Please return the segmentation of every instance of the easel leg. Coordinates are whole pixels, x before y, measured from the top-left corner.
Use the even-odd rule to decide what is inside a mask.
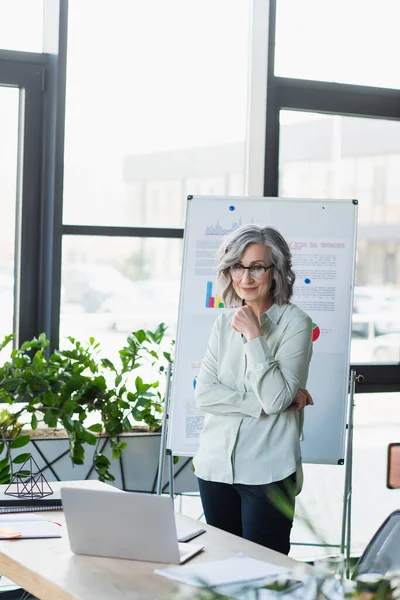
[[[169,409],[169,402],[170,388],[172,368],[172,364],[170,361],[168,364],[167,375],[166,390],[164,402],[164,411],[163,415],[161,435],[159,456],[158,469],[157,480],[157,484],[156,491],[157,495],[162,495],[163,479],[164,467],[166,447],[167,433],[167,424]]]
[[[343,515],[342,524],[341,547],[341,552],[345,557],[345,567],[346,577],[350,577],[350,561],[351,539],[351,507],[352,485],[352,465],[353,443],[353,426],[354,400],[356,373],[353,369],[350,373],[349,397],[346,442],[345,471],[345,478],[343,502]]]
[[[174,499],[174,481],[173,460],[173,455],[171,450],[167,450],[167,454],[169,462],[169,489],[171,498]]]

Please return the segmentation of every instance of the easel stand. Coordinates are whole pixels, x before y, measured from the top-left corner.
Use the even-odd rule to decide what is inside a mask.
[[[352,469],[353,447],[353,427],[355,383],[357,379],[355,370],[350,370],[349,393],[347,420],[346,446],[345,457],[345,478],[344,487],[343,506],[342,529],[340,550],[345,559],[345,569],[346,577],[350,577],[350,561],[351,539],[351,512],[352,490]]]

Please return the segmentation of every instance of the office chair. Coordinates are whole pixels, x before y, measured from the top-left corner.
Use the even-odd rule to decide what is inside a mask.
[[[17,589],[1,592],[0,593],[0,599],[3,600],[37,600],[37,598],[33,596],[28,592],[27,592],[21,588],[17,588]]]
[[[392,570],[400,570],[400,510],[396,510],[388,516],[373,536],[356,565],[352,577],[353,579],[359,575],[365,573],[377,573],[384,574]]]
[[[28,592],[16,584],[13,586],[11,580],[5,580],[7,581],[4,585],[3,577],[0,573],[0,600],[38,600]]]

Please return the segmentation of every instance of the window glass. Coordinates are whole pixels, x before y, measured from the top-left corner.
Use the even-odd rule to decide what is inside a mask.
[[[376,530],[389,514],[398,508],[398,494],[386,487],[387,461],[388,444],[397,441],[400,424],[400,393],[389,394],[357,394],[355,398],[353,448],[351,545],[352,555],[359,556]],[[313,465],[306,464],[304,468],[304,488],[297,502],[296,511],[297,515],[291,539],[296,542],[324,541],[333,544],[340,544],[345,466]],[[326,555],[326,548],[292,547],[291,554],[296,557],[315,555],[320,551]],[[311,518],[317,534],[312,535],[301,516],[307,515]]]
[[[65,345],[65,338],[69,335],[86,342],[91,336],[101,343],[102,348],[109,357],[115,357],[124,344],[129,333],[141,328],[154,330],[162,321],[168,326],[167,335],[169,339],[175,339],[178,310],[182,245],[182,240],[145,238],[113,238],[70,236],[64,236],[63,245],[60,332],[60,344]]]
[[[15,234],[16,194],[18,147],[18,127],[19,89],[0,87],[0,186],[1,208],[2,232],[0,238],[0,338],[1,342],[5,336],[13,332],[14,282],[14,256]],[[11,346],[8,346],[0,355],[8,357]]]
[[[359,201],[358,220],[358,240],[353,312],[353,323],[351,357],[352,363],[398,363],[400,359],[400,122],[289,111],[281,111],[280,128],[279,195],[283,197],[336,198],[355,198]]]
[[[0,0],[0,49],[5,50],[9,50],[33,52],[42,52],[43,46],[43,0]]]
[[[117,0],[69,0],[69,11],[64,192],[64,223],[73,224],[181,227],[184,221],[187,194],[243,193],[247,92],[250,0],[207,0],[197,3],[184,0]]]
[[[400,88],[400,73],[394,58],[400,54],[400,39],[398,34],[399,0],[381,0],[377,2],[361,0],[278,0],[277,5],[275,64],[275,75],[287,77],[394,88]]]

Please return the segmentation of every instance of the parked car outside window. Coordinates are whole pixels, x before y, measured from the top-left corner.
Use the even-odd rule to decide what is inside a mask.
[[[400,362],[400,315],[390,315],[386,316],[381,314],[374,315],[364,314],[353,314],[351,344],[351,362],[355,364],[366,363],[396,363]]]

